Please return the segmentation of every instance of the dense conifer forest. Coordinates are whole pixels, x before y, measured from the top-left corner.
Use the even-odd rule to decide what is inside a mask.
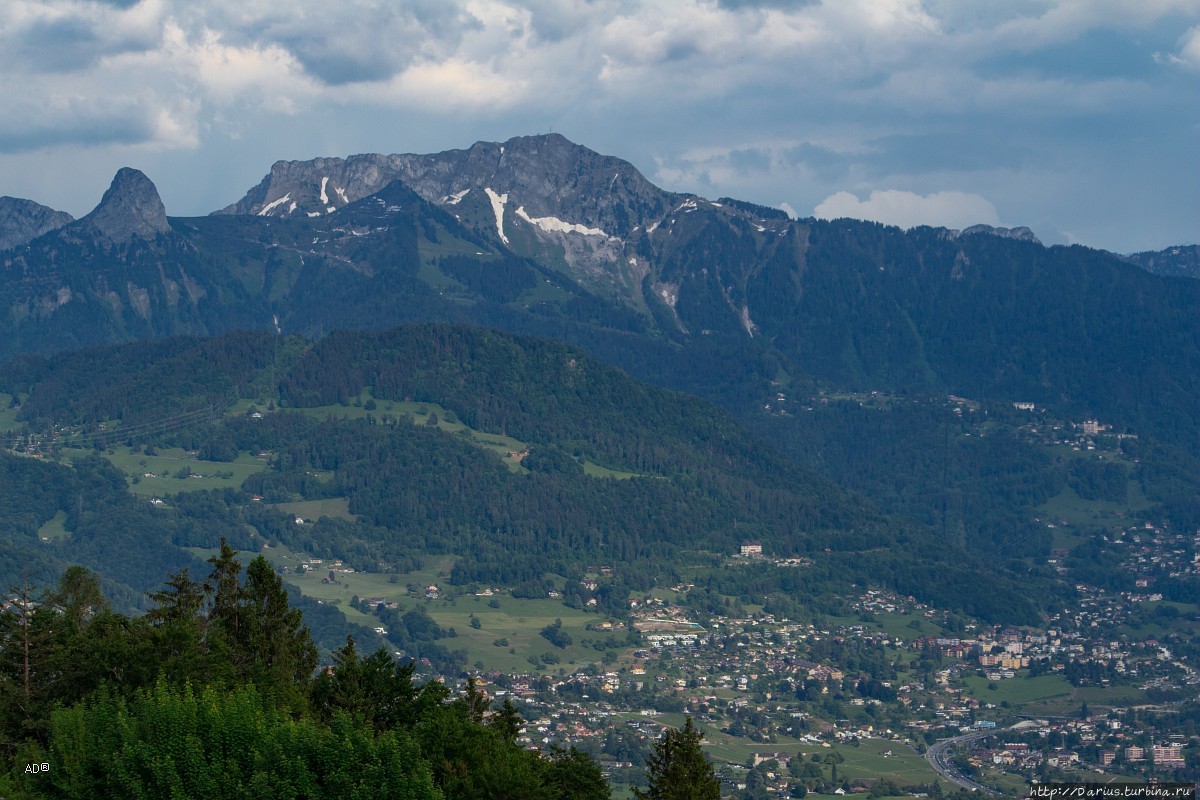
[[[573,749],[539,755],[514,743],[523,720],[511,703],[496,705],[472,684],[457,698],[440,682],[417,683],[412,662],[401,663],[384,650],[361,654],[352,636],[335,653],[332,665],[317,673],[317,650],[273,568],[260,555],[243,570],[234,549],[226,543],[196,578],[187,567],[171,575],[152,597],[150,612],[133,618],[113,610],[95,574],[79,566],[68,569],[48,594],[19,593],[0,615],[0,791],[12,798],[263,798],[518,798],[540,800],[598,800],[610,795],[597,764]]]

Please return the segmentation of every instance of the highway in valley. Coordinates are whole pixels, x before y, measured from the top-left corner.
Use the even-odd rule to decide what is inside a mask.
[[[960,744],[972,742],[994,735],[997,731],[993,728],[974,732],[960,736],[940,740],[929,746],[925,754],[926,759],[934,770],[943,778],[970,790],[982,792],[991,796],[998,796],[999,793],[965,776],[952,762],[953,748]]]

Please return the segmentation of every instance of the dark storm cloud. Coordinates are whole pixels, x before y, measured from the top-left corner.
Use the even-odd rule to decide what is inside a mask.
[[[1155,0],[1145,3],[1032,0],[1008,4],[966,4],[942,0],[297,0],[286,4],[231,0],[5,0],[0,3],[0,105],[0,177],[27,182],[29,197],[51,169],[65,188],[103,156],[118,165],[155,159],[179,181],[180,213],[202,213],[227,203],[262,173],[211,180],[212,162],[227,164],[363,152],[429,152],[553,128],[588,146],[626,158],[667,188],[793,206],[803,215],[837,195],[841,208],[884,209],[910,201],[924,213],[937,214],[964,199],[1009,221],[1040,221],[1076,240],[1099,243],[1120,236],[1127,249],[1150,249],[1156,243],[1133,238],[1199,239],[1200,108],[1195,102],[1195,76],[1200,70],[1200,9],[1194,0]],[[1135,209],[1111,203],[1113,196],[1138,197]],[[193,191],[195,185],[219,185],[221,196]],[[202,177],[186,178],[181,153]]]
[[[138,144],[154,138],[154,129],[150,120],[115,115],[101,118],[93,116],[83,117],[70,120],[54,119],[38,122],[26,119],[8,120],[0,123],[0,153],[25,153],[61,145],[91,147]]]
[[[69,71],[81,68],[94,62],[101,52],[100,41],[95,32],[93,23],[76,17],[57,20],[36,22],[25,29],[17,44],[16,56],[37,68],[53,72]]]
[[[8,40],[7,54],[1,57],[8,61],[39,72],[60,73],[75,71],[93,66],[103,57],[142,50],[154,44],[154,40],[134,33],[117,33],[105,30],[96,18],[83,15],[70,15],[53,18],[35,19],[24,26],[17,35]]]
[[[380,57],[376,54],[356,52],[335,41],[293,39],[280,42],[294,54],[303,66],[307,73],[328,86],[340,86],[345,84],[385,80],[395,74],[399,68],[392,57]]]

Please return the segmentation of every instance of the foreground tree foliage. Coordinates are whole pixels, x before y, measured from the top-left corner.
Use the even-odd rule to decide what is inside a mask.
[[[699,745],[703,735],[693,724],[689,716],[683,729],[666,731],[655,746],[654,751],[647,761],[648,788],[644,791],[636,788],[634,792],[638,800],[720,800],[720,784],[709,761]]]
[[[9,592],[0,622],[0,796],[28,800],[39,798],[179,798],[270,798],[304,800],[387,797],[408,800],[600,800],[609,796],[609,786],[595,763],[575,749],[544,756],[517,745],[521,716],[509,701],[497,709],[473,684],[456,700],[440,682],[416,683],[412,663],[399,663],[383,649],[363,658],[351,637],[335,655],[334,664],[317,672],[317,653],[298,611],[289,607],[281,579],[261,556],[244,568],[224,541],[206,580],[196,581],[184,569],[151,596],[156,606],[143,617],[129,618],[110,611],[95,576],[81,567],[68,570],[53,591],[38,595],[25,586]]]
[[[46,797],[65,798],[243,798],[359,798],[394,797],[414,800],[439,797],[431,773],[412,738],[396,730],[377,735],[345,713],[339,714],[327,726],[308,718],[295,719],[272,707],[250,683],[231,690],[210,686],[198,691],[189,685],[177,690],[161,680],[153,689],[139,691],[127,702],[104,689],[85,703],[53,712],[48,760],[53,769],[37,787]]]

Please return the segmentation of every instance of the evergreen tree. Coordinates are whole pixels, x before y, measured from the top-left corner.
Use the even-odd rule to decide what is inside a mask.
[[[334,666],[316,677],[311,694],[311,705],[318,717],[329,721],[338,710],[360,719],[381,732],[395,728],[409,729],[447,697],[448,691],[442,684],[432,681],[418,687],[413,682],[414,666],[411,662],[400,664],[382,647],[363,660],[358,656],[353,637],[347,637],[347,643],[334,654]]]
[[[241,600],[244,622],[238,646],[239,654],[244,664],[242,674],[255,684],[293,694],[308,684],[317,665],[317,651],[307,629],[303,624],[301,610],[290,608],[287,594],[280,577],[261,554],[249,565]]]
[[[512,702],[511,698],[506,696],[500,708],[492,713],[487,722],[488,726],[502,734],[509,742],[515,742],[519,734],[524,721],[518,710]]]
[[[696,729],[689,716],[683,729],[666,731],[654,747],[654,751],[647,761],[647,790],[633,789],[637,800],[720,800],[720,785],[712,766],[702,751],[700,744],[704,734]]]
[[[591,758],[574,747],[567,749],[556,749],[551,753],[546,772],[545,782],[553,800],[607,800],[611,795],[611,789],[600,768]]]
[[[239,577],[242,567],[236,557],[237,553],[222,536],[219,555],[207,560],[213,567],[205,586],[206,590],[211,596],[211,608],[209,614],[210,627],[214,627],[233,641],[238,640],[242,632],[242,595]]]
[[[190,680],[203,680],[209,672],[204,639],[207,619],[203,612],[206,599],[205,587],[190,577],[189,570],[186,568],[169,577],[162,589],[147,596],[157,605],[148,611],[145,617],[151,628],[150,643],[162,673],[178,686]]]

